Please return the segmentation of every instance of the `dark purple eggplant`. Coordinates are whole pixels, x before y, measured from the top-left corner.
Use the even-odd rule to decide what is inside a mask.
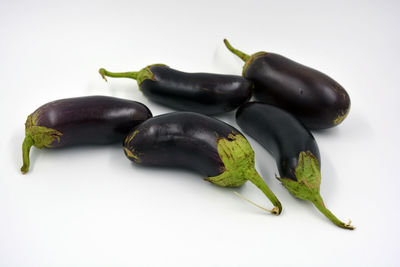
[[[259,52],[250,56],[234,48],[224,39],[225,44],[230,51],[240,57],[245,63],[243,70],[243,76],[248,79],[254,82],[254,95],[256,99],[265,103],[279,107],[288,111],[298,118],[304,125],[310,129],[323,129],[335,126],[342,122],[348,114],[350,109],[350,97],[344,88],[338,83],[327,75],[309,67],[300,64],[287,58],[277,54],[264,52]]]
[[[189,73],[178,71],[161,64],[156,64],[148,66],[137,72],[113,73],[102,68],[99,71],[103,78],[107,77],[120,77],[131,78],[137,80],[139,88],[147,98],[153,101],[178,110],[196,112],[209,115],[232,111],[250,99],[252,91],[252,83],[242,77],[234,75],[227,75],[204,73]]]
[[[23,154],[23,165],[21,169],[21,173],[26,173],[29,168],[29,153],[32,146],[39,148],[51,148],[62,147],[85,144],[106,144],[122,142],[131,129],[151,117],[152,113],[146,106],[138,102],[118,98],[103,96],[88,96],[58,100],[45,104],[28,116],[25,125],[25,130],[26,136],[24,140],[22,148]]]
[[[249,102],[239,108],[236,114],[236,121],[242,130],[257,141],[271,153],[276,160],[280,176],[276,178],[297,198],[310,201],[328,218],[335,224],[340,227],[347,229],[354,229],[354,227],[341,221],[330,212],[326,207],[320,195],[320,184],[321,180],[320,167],[320,156],[318,146],[314,138],[308,129],[292,115],[282,109],[262,103],[256,102]]]
[[[201,114],[190,112],[175,112],[154,117],[137,126],[126,138],[124,144],[124,150],[127,157],[131,160],[142,165],[168,167],[178,167],[192,170],[206,176],[206,180],[220,186],[229,187],[237,187],[243,185],[248,179],[261,190],[275,206],[270,212],[279,215],[282,209],[279,201],[257,172],[254,165],[254,152],[247,140],[240,132],[233,127],[221,121]]]

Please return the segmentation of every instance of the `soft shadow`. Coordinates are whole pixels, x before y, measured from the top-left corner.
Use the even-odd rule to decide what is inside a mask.
[[[225,122],[226,123],[235,127],[236,128],[237,128],[236,125],[235,114],[236,110],[232,111],[219,114],[213,115],[213,117],[220,120]]]
[[[335,165],[331,160],[329,157],[322,155],[321,164],[321,195],[324,200],[324,197],[328,199],[334,197],[338,195],[338,191],[337,184],[338,179]]]
[[[361,113],[354,112],[348,115],[350,116],[340,124],[334,127],[326,129],[316,130],[312,130],[312,133],[316,135],[316,136],[332,138],[340,138],[341,136],[345,136],[345,138],[368,138],[373,135],[374,129],[367,119]]]

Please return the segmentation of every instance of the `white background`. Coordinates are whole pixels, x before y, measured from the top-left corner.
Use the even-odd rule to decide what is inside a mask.
[[[394,266],[398,264],[399,216],[399,148],[399,47],[400,3],[395,1],[227,1],[8,1],[0,0],[0,120],[1,124],[0,155],[0,266],[274,266],[283,265],[306,266]],[[53,100],[79,96],[101,94],[132,99],[146,103],[156,116],[172,110],[148,101],[138,90],[135,80],[111,79],[106,84],[96,72],[101,66],[114,71],[134,71],[153,63],[163,63],[183,71],[240,74],[243,63],[225,48],[222,41],[225,36],[235,46],[250,54],[262,50],[278,53],[327,73],[343,85],[351,96],[352,108],[348,117],[339,127],[314,133],[322,154],[322,178],[321,193],[331,211],[344,221],[351,219],[357,230],[349,231],[336,227],[309,203],[295,199],[273,178],[277,170],[273,159],[259,144],[249,139],[256,153],[256,167],[283,204],[284,210],[280,216],[269,215],[235,196],[230,189],[221,188],[206,182],[197,173],[140,167],[127,160],[120,146],[31,150],[32,168],[26,176],[19,173],[25,118],[39,106]],[[247,183],[238,192],[268,208],[272,205],[254,185]],[[232,112],[218,117],[236,126]]]

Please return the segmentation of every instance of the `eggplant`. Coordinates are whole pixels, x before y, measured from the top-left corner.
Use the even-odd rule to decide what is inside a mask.
[[[350,222],[346,224],[341,221],[330,212],[326,207],[320,193],[321,174],[320,173],[320,155],[318,146],[313,136],[308,129],[291,114],[284,110],[264,103],[254,102],[249,102],[239,108],[236,113],[236,121],[242,130],[257,141],[272,154],[276,161],[280,177],[276,177],[290,193],[297,198],[310,201],[329,219],[338,226],[347,229],[354,229]]]
[[[298,63],[278,54],[263,52],[258,52],[250,56],[232,47],[226,39],[224,39],[225,46],[233,53],[241,58],[245,63],[242,74],[245,78],[254,82],[254,96],[256,100],[285,109],[295,116],[308,128],[317,130],[329,128],[337,125],[345,119],[349,112],[351,103],[349,95],[343,87],[337,82],[325,74],[311,68]]]
[[[188,73],[179,71],[162,64],[155,64],[146,67],[137,72],[113,73],[102,68],[98,71],[107,82],[106,77],[120,77],[131,78],[137,80],[138,85],[143,94],[151,100],[160,104],[179,110],[196,112],[208,115],[212,115],[230,111],[235,109],[250,99],[252,92],[252,83],[240,76],[205,73]]]
[[[152,113],[144,104],[134,101],[111,97],[103,96],[89,96],[73,98],[63,99],[50,102],[40,107],[27,117],[25,125],[25,138],[22,145],[23,157],[23,165],[21,168],[21,173],[27,173],[30,164],[29,153],[32,146],[39,148],[53,148],[87,144],[103,145],[118,142],[122,142],[131,129],[135,126],[152,117]]]
[[[249,180],[259,188],[269,199],[273,203],[274,207],[270,212],[274,214],[280,214],[282,209],[281,203],[259,175],[255,168],[254,152],[247,140],[238,130],[222,121],[195,112],[174,112],[153,117],[134,128],[125,139],[124,146],[125,155],[132,161],[141,165],[152,166],[182,168],[194,171],[206,177],[205,180],[222,187],[239,187]]]

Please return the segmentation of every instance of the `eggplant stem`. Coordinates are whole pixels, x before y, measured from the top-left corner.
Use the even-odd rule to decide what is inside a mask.
[[[351,221],[350,219],[348,223],[345,223],[339,220],[331,211],[326,208],[323,201],[321,196],[317,194],[312,202],[319,211],[323,214],[336,225],[340,227],[346,229],[353,230],[356,228],[355,227],[351,225]]]
[[[278,215],[282,212],[282,207],[280,202],[276,196],[267,185],[262,178],[254,168],[253,173],[249,173],[248,177],[249,181],[250,181],[262,191],[272,203],[274,207],[271,212],[274,214]]]
[[[131,78],[136,80],[138,75],[138,72],[119,72],[121,73],[110,72],[104,69],[105,68],[101,68],[100,67],[99,72],[103,79],[107,81],[106,76],[108,77],[121,78]]]
[[[257,207],[265,211],[272,213],[276,213],[276,207],[275,207],[271,210],[265,208],[260,205],[259,205],[252,201],[239,194],[237,191],[233,191],[233,193],[234,193],[241,198]]]
[[[30,160],[29,156],[30,150],[34,143],[33,138],[32,140],[31,136],[27,135],[24,140],[22,145],[23,165],[21,168],[21,171],[24,175],[27,171],[28,172],[30,164]]]
[[[236,55],[240,58],[245,62],[249,60],[250,59],[250,55],[248,55],[243,52],[232,47],[230,43],[229,43],[227,39],[223,39],[224,43],[226,46],[232,53]]]

